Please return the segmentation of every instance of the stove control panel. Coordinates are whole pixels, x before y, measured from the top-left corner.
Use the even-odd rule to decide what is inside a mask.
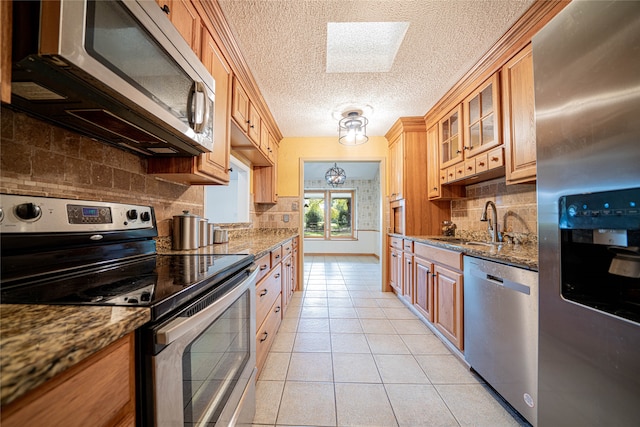
[[[145,229],[155,228],[155,218],[153,208],[149,206],[104,202],[17,195],[0,194],[0,230],[5,233],[31,233],[100,232]]]

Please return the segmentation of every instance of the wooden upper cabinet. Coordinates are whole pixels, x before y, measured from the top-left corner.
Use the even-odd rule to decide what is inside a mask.
[[[214,78],[216,86],[214,112],[214,144],[212,152],[199,156],[200,161],[207,173],[225,182],[229,182],[230,137],[229,126],[230,122],[232,71],[208,30],[203,27],[202,32],[202,62]]]
[[[404,144],[404,137],[401,135],[391,142],[389,148],[389,185],[390,201],[400,200],[404,198]]]
[[[499,86],[500,82],[498,73],[494,73],[488,80],[483,83],[463,101],[464,127],[464,140],[463,149],[465,158],[470,158],[487,150],[501,144],[501,138],[499,130],[500,111],[499,94]]]
[[[248,96],[238,80],[234,78],[233,85],[232,117],[244,132],[248,132],[250,120],[249,117],[249,100]]]
[[[11,97],[11,65],[12,21],[12,1],[0,1],[0,88],[0,100],[5,103],[10,103]]]
[[[249,137],[253,142],[256,146],[260,147],[261,129],[261,119],[259,114],[257,110],[253,104],[249,103],[248,123],[248,133]]]
[[[432,125],[427,131],[427,160],[428,162],[427,177],[428,199],[438,199],[441,195],[440,170],[438,161],[439,157],[438,130],[438,125]]]
[[[197,11],[190,0],[155,0],[164,9],[172,23],[198,56],[200,56],[201,42],[201,20]]]
[[[501,73],[503,96],[503,134],[505,145],[506,183],[511,184],[536,181],[536,141],[535,100],[532,55],[531,45],[529,44],[504,65]]]
[[[446,115],[439,122],[439,136],[440,168],[444,168],[463,160],[463,146],[462,117],[462,105],[458,105]]]

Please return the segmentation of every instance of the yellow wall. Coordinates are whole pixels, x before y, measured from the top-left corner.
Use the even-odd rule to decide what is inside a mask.
[[[329,137],[284,138],[280,141],[278,155],[278,180],[277,187],[279,196],[299,196],[300,162],[301,157],[306,160],[343,161],[387,159],[388,153],[388,140],[384,137],[370,137],[367,143],[357,146],[345,146],[340,144],[336,135],[335,137]],[[380,172],[386,175],[386,170]]]

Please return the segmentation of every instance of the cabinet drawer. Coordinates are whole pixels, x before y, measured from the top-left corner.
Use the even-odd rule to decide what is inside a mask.
[[[403,240],[402,238],[392,237],[390,239],[390,246],[400,250],[403,250]]]
[[[258,328],[261,325],[274,301],[279,298],[282,288],[282,267],[280,263],[261,281],[256,285],[256,324]]]
[[[487,171],[489,167],[488,166],[488,155],[486,152],[475,157],[475,167],[476,173],[481,173]]]
[[[257,277],[256,282],[260,282],[261,279],[268,274],[271,268],[271,254],[267,253],[255,261],[258,269],[258,273]]]
[[[290,255],[292,252],[293,246],[292,241],[291,241],[284,243],[282,246],[282,257],[283,259]]]
[[[503,148],[499,147],[495,149],[488,152],[488,169],[492,169],[504,166],[504,161]]]
[[[260,374],[263,366],[281,323],[281,305],[280,298],[278,298],[271,307],[265,320],[258,330],[256,336],[256,364],[258,371],[258,377]]]
[[[465,177],[472,176],[476,174],[476,162],[474,158],[467,160],[464,163],[464,175]]]
[[[271,266],[274,266],[280,262],[282,258],[282,246],[280,246],[275,249],[271,251]]]
[[[403,247],[402,249],[406,252],[413,252],[414,243],[412,240],[404,239],[403,242]]]
[[[461,271],[463,267],[463,257],[462,253],[450,250],[440,248],[420,243],[414,243],[414,251],[415,255],[450,267]]]
[[[463,162],[456,165],[455,166],[455,175],[454,179],[457,180],[463,179],[466,175],[465,174],[465,163]]]
[[[454,166],[452,166],[446,169],[446,173],[447,183],[455,181],[456,177],[456,167]]]

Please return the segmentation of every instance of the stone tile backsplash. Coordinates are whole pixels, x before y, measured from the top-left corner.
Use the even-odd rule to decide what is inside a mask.
[[[520,184],[507,186],[503,177],[494,180],[466,186],[466,198],[451,201],[451,219],[457,226],[456,235],[465,236],[488,236],[487,228],[489,223],[480,221],[485,204],[489,199],[496,204],[499,229],[501,233],[505,231],[516,237],[520,242],[535,240],[537,235],[537,197],[535,184]]]
[[[4,193],[140,204],[154,206],[160,237],[169,236],[172,217],[187,210],[202,216],[204,191],[202,186],[188,186],[169,182],[146,174],[147,160],[142,157],[49,124],[2,106],[0,113],[1,129],[0,155],[1,159],[0,180],[0,192]]]

